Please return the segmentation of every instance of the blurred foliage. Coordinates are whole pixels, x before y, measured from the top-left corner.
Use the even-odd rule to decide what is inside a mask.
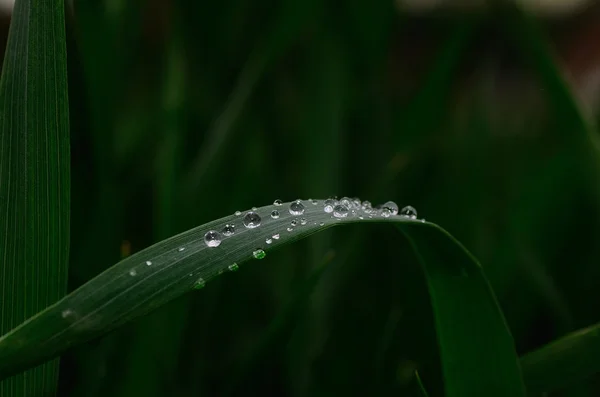
[[[598,162],[590,140],[592,121],[586,123],[571,94],[560,82],[551,38],[578,25],[529,20],[508,9],[485,14],[428,15],[417,17],[400,13],[391,2],[264,1],[259,4],[245,0],[226,2],[75,0],[67,18],[68,60],[72,147],[72,238],[69,287],[74,289],[126,255],[176,233],[243,208],[283,199],[350,195],[380,203],[392,198],[400,205],[413,204],[424,217],[445,227],[480,260],[495,289],[521,355],[566,333],[599,321],[594,295],[600,286],[600,244]],[[324,232],[268,256],[264,261],[218,279],[200,293],[190,294],[111,334],[73,350],[61,359],[60,396],[239,396],[423,395],[416,371],[430,396],[440,395],[442,385],[436,341],[424,277],[408,246],[385,228],[366,226]],[[551,394],[555,396],[596,396],[600,391],[600,377]],[[404,266],[396,266],[396,257],[404,256]]]

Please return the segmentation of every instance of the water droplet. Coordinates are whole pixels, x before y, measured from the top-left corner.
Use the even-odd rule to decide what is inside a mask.
[[[258,208],[256,207],[252,207],[251,210],[253,211],[257,211]]]
[[[223,227],[222,232],[222,234],[227,237],[232,236],[235,232],[235,225],[231,224],[227,224]]]
[[[229,271],[236,271],[240,268],[239,267],[237,263],[234,263],[228,266]]]
[[[144,263],[148,266],[151,266],[152,264],[152,262],[151,261],[147,261]]]
[[[274,234],[272,237],[273,239],[278,240],[280,237],[280,235],[278,234]]]
[[[134,269],[133,269],[129,271],[129,275],[132,276],[136,276],[137,274],[136,270]]]
[[[362,220],[365,218],[363,216],[359,216],[359,219]]]
[[[263,259],[266,255],[265,251],[264,250],[259,248],[259,249],[254,250],[252,254],[255,259]]]
[[[280,214],[278,210],[273,210],[271,213],[271,217],[274,219],[278,219],[280,216]]]
[[[291,224],[292,227],[295,227],[296,226],[298,222],[297,219],[293,219],[295,220],[292,220],[290,224]]]
[[[390,210],[391,209],[386,208],[382,208],[381,211],[381,216],[384,216],[382,217],[387,218],[391,216],[392,214]]]
[[[400,212],[400,214],[405,217],[412,219],[416,219],[417,217],[417,212],[415,208],[411,206],[405,206]]]
[[[255,212],[249,211],[251,212],[247,212],[243,219],[243,223],[245,227],[250,228],[255,228],[261,225],[261,217]]]
[[[185,247],[179,247],[178,250],[178,252],[181,252],[185,250]]]
[[[330,213],[333,212],[334,207],[337,203],[336,199],[331,197],[324,201],[324,210],[326,213]]]
[[[351,199],[347,197],[342,197],[342,199],[340,199],[339,204],[340,204],[347,207],[348,209],[352,208],[352,199]]]
[[[334,207],[333,212],[333,216],[337,218],[342,218],[347,217],[349,210],[347,206],[340,204],[338,204]]]
[[[205,244],[209,247],[216,247],[220,245],[221,243],[221,235],[216,231],[212,230],[210,231],[209,231],[205,234],[204,239]]]
[[[233,213],[237,216],[240,216],[241,215],[241,211],[235,211],[235,213]]]
[[[362,204],[360,199],[356,197],[352,199],[352,204],[355,209],[360,209]]]
[[[294,229],[292,227],[288,227],[286,230],[289,232],[292,232]]]
[[[67,318],[75,315],[75,312],[73,310],[69,309],[64,309],[61,314],[62,318]]]
[[[305,212],[305,208],[304,206],[300,200],[296,200],[290,204],[289,210],[290,214],[295,215],[301,215]]]
[[[278,199],[277,199],[272,203],[276,206],[281,206],[282,204],[282,200]]]
[[[306,225],[307,223],[307,222],[306,218],[301,218],[300,220],[300,224],[302,225]]]
[[[372,206],[371,202],[367,201],[363,201],[361,206],[362,210],[368,213],[371,212],[372,208]]]
[[[311,202],[313,205],[317,205],[318,204],[318,200],[311,200]]]
[[[273,238],[266,238],[266,241],[265,239],[266,244],[271,244],[273,240],[271,239]]]
[[[324,222],[320,222],[319,224],[320,226],[324,226],[326,224]]]
[[[387,209],[390,213],[392,215],[397,215],[398,213],[398,206],[395,202],[391,201],[389,201],[384,204],[383,203],[382,209]]]
[[[194,284],[193,288],[196,289],[202,289],[206,284],[205,280],[202,278],[198,278]]]

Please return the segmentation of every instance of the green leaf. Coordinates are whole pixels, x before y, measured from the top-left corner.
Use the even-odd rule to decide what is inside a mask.
[[[5,333],[63,296],[66,291],[69,239],[69,206],[70,170],[64,3],[60,0],[17,0],[12,17],[0,88],[0,334]],[[56,360],[0,383],[0,396],[39,396],[55,393],[59,362]]]
[[[574,332],[522,357],[521,364],[529,395],[536,395],[544,392],[548,392],[568,385],[600,372],[600,324],[596,324],[587,328]]]
[[[445,231],[436,225],[400,216],[383,217],[380,209],[368,214],[357,207],[346,217],[338,218],[324,211],[323,201],[303,201],[303,214],[291,214],[291,203],[262,207],[254,211],[261,217],[260,227],[246,228],[243,223],[246,214],[228,216],[170,238],[125,259],[0,339],[0,377],[4,377],[59,354],[69,347],[101,335],[195,288],[202,287],[212,278],[228,270],[236,270],[239,264],[254,257],[263,257],[262,250],[269,250],[336,225],[359,222],[391,222],[397,224],[410,241],[423,265],[428,279],[441,350],[447,397],[482,396],[525,396],[518,361],[509,331],[481,268],[471,255]],[[235,234],[225,237],[217,247],[208,247],[204,240],[208,231],[222,231],[226,224],[235,224]],[[275,220],[270,215],[275,209],[281,215]]]

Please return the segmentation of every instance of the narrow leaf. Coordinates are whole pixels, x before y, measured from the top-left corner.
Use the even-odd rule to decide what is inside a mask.
[[[551,391],[574,383],[600,372],[600,323],[587,328],[574,332],[522,357],[521,364],[528,391],[532,396]]]
[[[69,134],[64,13],[63,0],[17,0],[12,18],[0,86],[0,334],[5,333],[63,296],[66,289],[69,239]],[[56,360],[0,383],[0,396],[37,396],[54,394],[59,364]]]
[[[365,210],[356,204],[347,203],[348,207],[338,205],[333,212],[326,212],[323,201],[314,200],[274,205],[219,219],[161,242],[125,259],[0,339],[0,377],[7,376],[59,354],[72,345],[94,338],[159,306],[191,289],[203,287],[213,277],[225,271],[237,269],[239,264],[253,257],[259,259],[269,250],[335,225],[359,222],[392,222],[398,224],[409,239],[426,270],[440,343],[448,397],[490,395],[512,397],[524,395],[518,362],[511,337],[495,299],[479,265],[467,251],[446,232],[437,226],[404,216],[384,214],[387,210]],[[226,237],[232,226],[235,233]],[[270,216],[276,210],[278,215]]]

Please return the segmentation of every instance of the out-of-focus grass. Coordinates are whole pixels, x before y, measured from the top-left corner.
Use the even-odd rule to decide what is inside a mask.
[[[521,37],[528,31],[505,13],[490,18],[445,16],[420,17],[398,14],[391,3],[326,5],[295,24],[283,19],[279,2],[253,3],[246,0],[206,4],[199,2],[110,2],[118,8],[96,1],[76,1],[68,24],[73,168],[72,259],[69,270],[72,289],[119,260],[121,242],[129,241],[134,252],[162,238],[232,211],[274,199],[347,194],[378,202],[389,198],[418,207],[420,215],[444,226],[479,257],[499,298],[520,352],[528,352],[563,334],[599,321],[593,304],[600,283],[597,172],[568,92],[550,86],[557,69],[539,69],[552,59],[543,50],[552,48],[545,35]],[[347,379],[359,378],[380,395],[421,395],[414,374],[417,369],[430,396],[439,395],[441,375],[424,279],[412,257],[399,270],[385,267],[396,250],[407,250],[381,229],[327,231],[269,257],[262,263],[218,280],[200,295],[183,298],[135,324],[73,351],[62,360],[60,395],[217,395],[233,388],[232,395],[354,395],[357,391]],[[206,149],[217,118],[226,108],[246,63],[275,37],[277,48],[265,59],[264,70],[199,184],[187,186],[188,177]],[[253,358],[253,376],[240,376],[232,387],[230,373],[251,357],[273,321],[328,250],[336,254],[303,307],[291,309],[290,322],[267,354]],[[583,395],[596,396],[600,390],[597,378],[585,382]],[[85,253],[92,250],[101,253],[90,259]]]

